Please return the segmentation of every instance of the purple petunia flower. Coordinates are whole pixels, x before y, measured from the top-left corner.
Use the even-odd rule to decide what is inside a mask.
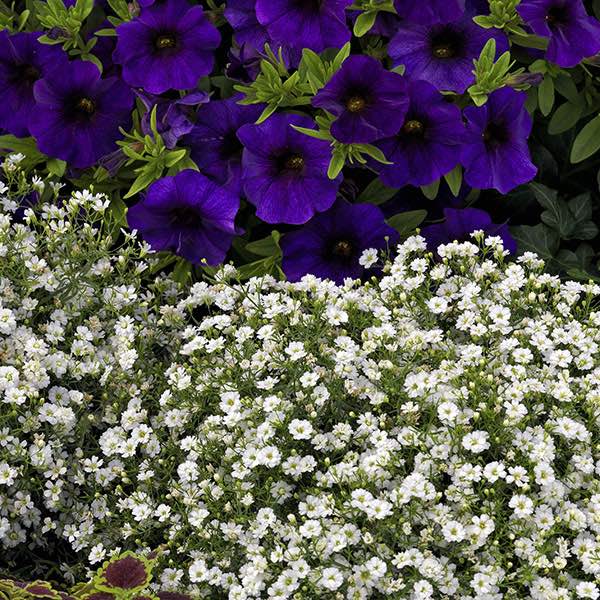
[[[430,83],[423,81],[410,82],[408,90],[410,103],[404,124],[395,136],[382,140],[377,144],[392,165],[379,165],[381,179],[387,186],[399,188],[407,184],[418,186],[429,184],[454,168],[459,161],[459,150],[464,137],[464,127],[461,113],[459,108],[447,102],[441,94]]]
[[[265,26],[270,37],[274,42],[282,44],[291,44],[299,48],[309,48],[316,52],[320,52],[329,47],[342,47],[350,38],[350,33],[346,21],[345,8],[351,4],[353,0],[256,0],[256,15],[259,23]]]
[[[470,234],[477,230],[483,230],[487,236],[499,236],[503,240],[504,248],[512,253],[516,252],[516,243],[510,232],[507,224],[495,224],[487,212],[479,209],[471,208],[457,209],[447,207],[444,211],[445,222],[422,227],[421,234],[426,240],[429,251],[436,251],[438,246],[456,241],[473,241]]]
[[[209,102],[210,96],[207,92],[197,91],[175,100],[163,98],[142,92],[135,92],[147,109],[141,122],[142,132],[146,135],[152,135],[150,120],[153,107],[157,106],[157,129],[167,148],[172,149],[182,137],[190,132],[194,127],[193,118],[194,107]]]
[[[191,157],[204,174],[237,194],[241,194],[241,177],[242,173],[241,162],[243,146],[236,134],[239,128],[246,124],[255,122],[264,108],[260,105],[241,105],[237,103],[241,96],[239,94],[228,99],[212,101],[198,112],[196,124],[182,142],[191,148]]]
[[[235,40],[238,45],[247,44],[261,50],[269,39],[266,28],[258,22],[255,9],[256,0],[228,0],[224,12],[224,16],[234,30]]]
[[[420,2],[415,2],[415,0],[394,0],[394,5],[397,12],[402,18],[408,21],[423,24],[428,24],[451,21],[460,18],[465,10],[465,0],[428,0]]]
[[[41,35],[39,32],[10,34],[5,30],[0,32],[0,129],[4,129],[15,136],[23,137],[29,135],[28,121],[34,110],[35,102],[33,92],[34,83],[56,67],[61,67],[67,65],[67,57],[61,48],[42,44],[36,40]]]
[[[196,170],[186,169],[171,177],[164,177],[151,185],[141,202],[129,208],[127,218],[130,228],[139,230],[143,239],[147,241],[155,251],[169,250],[195,264],[199,264],[204,258],[210,266],[222,263],[231,245],[232,239],[243,232],[235,227],[234,221],[240,202],[238,197],[210,180]]]
[[[331,128],[332,136],[344,143],[368,143],[380,138],[396,133],[402,125],[408,106],[408,97],[406,93],[406,81],[401,75],[388,71],[375,58],[365,55],[355,55],[347,58],[328,83],[317,94],[312,101],[313,106],[327,110],[337,117]]]
[[[584,58],[594,55],[600,51],[600,23],[592,17],[588,16],[581,0],[523,0],[517,8],[520,15],[531,28],[535,34],[549,38],[549,43],[546,54],[548,60],[562,67],[574,67]]]
[[[461,94],[474,82],[473,60],[479,57],[480,53],[487,41],[493,37],[496,41],[497,56],[509,48],[505,34],[494,29],[484,29],[475,24],[469,15],[461,19],[432,25],[426,25],[419,23],[404,23],[400,25],[396,34],[389,43],[389,54],[396,66],[402,64],[406,67],[405,75],[411,78],[427,80],[441,91],[451,91]]]
[[[305,275],[310,273],[321,278],[328,278],[339,284],[346,278],[357,278],[363,276],[364,268],[358,262],[364,250],[370,248],[381,249],[395,246],[399,239],[398,232],[385,223],[383,214],[377,206],[366,204],[351,204],[341,198],[326,212],[316,215],[302,228],[284,235],[281,242],[283,256],[282,267],[289,281],[298,281]]]
[[[72,167],[83,168],[91,166],[101,157],[117,148],[115,141],[120,137],[119,126],[126,127],[130,123],[133,95],[129,88],[118,78],[101,79],[99,69],[91,62],[73,61],[49,74],[34,84],[34,94],[37,105],[30,119],[30,131],[37,141],[39,149],[50,156],[66,160]]]
[[[507,88],[501,88],[490,95],[486,104],[480,107],[470,106],[463,111],[466,121],[466,137],[461,153],[461,162],[465,168],[464,178],[468,185],[477,188],[494,188],[505,194],[516,186],[532,180],[537,171],[531,160],[527,142],[532,126],[532,120],[524,106],[527,94]]]
[[[260,125],[247,124],[240,128],[237,135],[244,146],[242,161],[242,183],[247,199],[257,207],[256,215],[266,223],[302,224],[309,220],[314,213],[326,210],[334,203],[341,179],[341,174],[334,180],[328,179],[327,170],[331,155],[329,142],[311,137],[295,130],[292,125],[313,129],[315,123],[308,117],[298,115],[275,113]]]
[[[116,63],[121,64],[123,78],[130,86],[143,88],[148,92],[159,94],[171,89],[187,89],[195,87],[199,78],[210,73],[214,60],[213,51],[219,46],[220,36],[218,31],[206,17],[201,6],[190,7],[185,0],[168,0],[163,3],[144,8],[138,18],[117,26],[118,41],[113,57]]]

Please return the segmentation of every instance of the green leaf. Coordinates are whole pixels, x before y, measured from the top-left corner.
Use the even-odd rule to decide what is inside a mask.
[[[120,197],[119,193],[115,193],[111,199],[109,209],[116,219],[116,223],[118,227],[127,225],[126,212],[127,214],[127,206]]]
[[[333,150],[327,173],[330,179],[335,179],[339,174],[342,170],[345,164],[346,157],[344,152]]]
[[[257,261],[243,265],[237,269],[238,275],[240,279],[248,279],[252,277],[259,277],[271,273],[277,262],[273,257],[268,257]]]
[[[333,139],[331,135],[328,132],[292,125],[292,128],[304,134],[314,138],[329,141]]]
[[[552,135],[556,135],[567,131],[575,126],[582,113],[582,106],[566,102],[557,108],[550,121],[548,127],[548,132]]]
[[[31,137],[25,138],[18,138],[12,135],[0,135],[0,151],[4,150],[8,152],[20,153],[24,155],[25,157],[21,164],[28,167],[32,167],[44,161],[48,158],[38,150],[35,140]]]
[[[539,257],[547,261],[551,260],[558,251],[560,244],[560,237],[558,232],[541,223],[534,226],[521,225],[511,228],[511,233],[518,243],[518,248],[520,253],[528,251],[537,253]]]
[[[154,169],[148,169],[144,168],[140,174],[135,180],[127,193],[124,197],[125,200],[135,195],[150,185],[157,178]]]
[[[172,273],[172,278],[179,283],[183,284],[190,278],[192,269],[192,264],[186,260],[178,257],[177,263]]]
[[[279,246],[279,234],[277,231],[273,231],[271,235],[259,240],[246,244],[245,249],[246,250],[256,255],[264,257],[279,256],[281,255],[281,250]]]
[[[66,167],[66,162],[62,160],[54,158],[52,158],[47,161],[46,165],[49,173],[58,177],[62,177],[64,175]]]
[[[580,104],[582,99],[576,86],[572,78],[565,72],[561,71],[555,79],[554,84],[556,91],[573,104]]]
[[[376,178],[367,186],[357,198],[357,202],[362,203],[368,203],[377,205],[385,202],[393,197],[398,192],[398,188],[392,188],[388,187],[378,178]]]
[[[440,179],[426,186],[421,186],[420,188],[423,194],[427,199],[432,200],[436,198],[438,193],[440,184]]]
[[[574,233],[573,238],[581,240],[590,240],[595,238],[598,234],[598,228],[594,222],[590,221],[579,225]]]
[[[112,28],[107,28],[103,29],[95,30],[94,35],[100,37],[110,37],[117,36],[116,30]]]
[[[577,163],[582,161],[594,154],[600,147],[600,115],[597,116],[586,124],[578,134],[573,143],[570,158],[571,163]]]
[[[539,203],[545,208],[549,210],[553,208],[554,204],[557,202],[558,192],[549,188],[545,185],[534,182],[529,184],[529,185]]]
[[[345,60],[347,59],[350,54],[351,50],[351,45],[348,41],[338,52],[333,60],[331,65],[334,71],[337,71]]]
[[[72,8],[73,13],[81,22],[84,21],[94,8],[94,0],[77,0],[75,7]]]
[[[579,223],[585,222],[591,219],[592,215],[592,201],[590,192],[586,192],[575,197],[568,201],[568,207],[576,222]]]
[[[365,154],[370,157],[383,164],[393,164],[387,160],[383,152],[377,147],[373,145],[369,144],[353,144],[354,147],[359,150],[360,154]]]
[[[373,26],[375,22],[377,15],[377,11],[367,11],[362,13],[358,16],[356,20],[353,28],[353,32],[356,37],[361,37],[365,35]]]
[[[457,197],[460,191],[462,184],[462,178],[463,174],[462,167],[459,163],[453,170],[443,176],[449,188],[454,197]]]
[[[387,219],[386,222],[389,226],[397,230],[401,236],[405,237],[411,234],[423,221],[427,215],[427,210],[414,210],[397,214]]]
[[[178,150],[173,150],[167,153],[166,156],[165,163],[166,167],[170,168],[176,164],[186,156],[187,150],[185,149],[180,149]]]
[[[538,88],[538,102],[540,110],[545,117],[551,112],[555,100],[554,85],[552,78],[547,73],[542,82]]]
[[[263,122],[277,110],[278,106],[275,104],[270,104],[272,105],[267,105],[259,117],[256,122],[256,124],[259,124]]]

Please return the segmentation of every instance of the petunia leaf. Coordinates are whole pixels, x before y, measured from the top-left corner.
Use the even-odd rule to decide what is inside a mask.
[[[357,16],[353,29],[353,32],[356,37],[361,37],[365,35],[373,26],[375,22],[378,12],[374,10],[375,11],[366,11]]]
[[[424,186],[420,186],[421,191],[426,198],[430,200],[434,200],[437,196],[439,189],[440,183],[439,179],[434,182],[428,185]]]
[[[574,141],[571,151],[570,158],[571,163],[577,163],[582,161],[589,157],[600,149],[600,115],[597,115],[581,129]]]
[[[462,184],[463,174],[462,167],[459,163],[453,170],[445,174],[444,178],[450,190],[454,197],[457,197],[460,191]]]
[[[270,236],[246,244],[245,249],[246,250],[256,255],[264,257],[277,256],[281,256],[281,249],[279,245],[279,233],[275,229]]]
[[[558,107],[553,114],[548,126],[548,132],[552,135],[556,135],[564,132],[575,126],[581,115],[583,107],[581,105],[575,104],[569,101]]]
[[[158,178],[155,173],[154,169],[148,169],[144,168],[138,177],[134,181],[126,195],[125,193],[124,200],[134,196],[138,193],[143,190],[151,184],[154,180]]]
[[[330,179],[335,179],[339,174],[342,170],[345,164],[346,156],[345,151],[336,148],[332,153],[331,159],[328,168],[327,174]]]
[[[314,138],[329,141],[333,139],[331,135],[327,131],[319,130],[292,125],[292,128],[304,134]]]
[[[255,123],[258,124],[262,123],[277,110],[278,106],[277,104],[270,104],[272,105],[267,105]]]
[[[390,199],[398,192],[398,188],[391,188],[385,185],[379,178],[375,178],[362,192],[357,198],[357,203],[368,203],[376,205],[382,204]]]
[[[538,88],[538,103],[540,110],[544,116],[549,115],[554,105],[555,97],[553,80],[547,73],[542,82]]]
[[[413,233],[416,228],[423,222],[427,215],[427,210],[414,210],[397,214],[387,219],[386,218],[386,223],[400,233],[401,236],[407,236]]]
[[[62,177],[64,175],[66,167],[66,162],[62,160],[54,158],[51,158],[45,163],[49,173],[58,177]]]

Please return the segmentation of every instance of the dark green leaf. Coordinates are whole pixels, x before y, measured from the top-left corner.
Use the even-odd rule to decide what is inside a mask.
[[[425,197],[431,200],[436,198],[439,190],[440,180],[438,180],[426,186],[421,186],[420,188]]]
[[[186,260],[182,258],[178,258],[177,263],[172,273],[172,278],[179,283],[184,284],[191,277],[192,264]]]
[[[398,231],[400,235],[405,237],[411,234],[423,221],[427,215],[427,210],[415,210],[401,213],[395,215],[386,220],[387,224]]]
[[[380,179],[376,178],[369,184],[357,198],[357,202],[374,204],[376,205],[381,204],[392,198],[398,191],[398,189],[388,187],[382,183]]]
[[[573,198],[568,201],[568,207],[576,222],[577,223],[585,222],[591,219],[592,215],[592,202],[590,193],[586,192]]]
[[[584,160],[596,152],[600,147],[600,115],[598,115],[584,126],[582,130],[578,134],[573,143],[571,151],[570,159],[572,163],[577,163]]]
[[[462,181],[463,175],[462,167],[459,163],[452,171],[443,176],[449,188],[454,197],[457,197],[460,191],[462,185]]]
[[[52,158],[47,161],[46,165],[49,173],[58,177],[62,177],[64,175],[66,167],[66,162],[62,160],[54,158]]]
[[[273,234],[259,240],[246,244],[245,249],[246,250],[256,255],[264,257],[278,256],[282,253],[278,243],[278,236],[273,236],[279,232],[274,231]]]
[[[575,126],[582,113],[582,106],[567,102],[557,108],[552,117],[548,126],[548,132],[553,135],[565,132]]]
[[[544,116],[547,116],[552,110],[554,103],[554,84],[552,79],[547,73],[538,89],[538,102],[540,110]]]
[[[511,232],[518,244],[518,249],[520,253],[528,251],[535,252],[543,259],[547,261],[551,260],[558,250],[560,245],[560,236],[556,231],[541,223],[535,226],[522,225],[511,228]]]
[[[595,238],[598,234],[598,227],[591,220],[578,226],[574,232],[572,237],[576,239],[585,240],[590,240]]]

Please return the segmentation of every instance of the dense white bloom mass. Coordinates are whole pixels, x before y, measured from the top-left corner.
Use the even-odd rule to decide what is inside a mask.
[[[401,599],[554,600],[600,597],[600,287],[565,281],[543,272],[543,262],[529,253],[509,262],[498,244],[453,243],[442,247],[437,263],[418,236],[403,242],[379,283],[335,285],[309,276],[294,285],[266,277],[239,283],[230,267],[217,274],[215,284],[197,283],[187,289],[158,273],[158,261],[131,238],[114,250],[118,227],[108,227],[101,198],[89,193],[61,204],[45,204],[23,224],[0,212],[0,394],[0,566],[40,550],[74,570],[92,566],[119,549],[147,550],[163,547],[157,574],[162,588],[185,591],[199,597],[249,600],[263,598]],[[93,227],[81,223],[82,210],[89,220],[100,210]]]

